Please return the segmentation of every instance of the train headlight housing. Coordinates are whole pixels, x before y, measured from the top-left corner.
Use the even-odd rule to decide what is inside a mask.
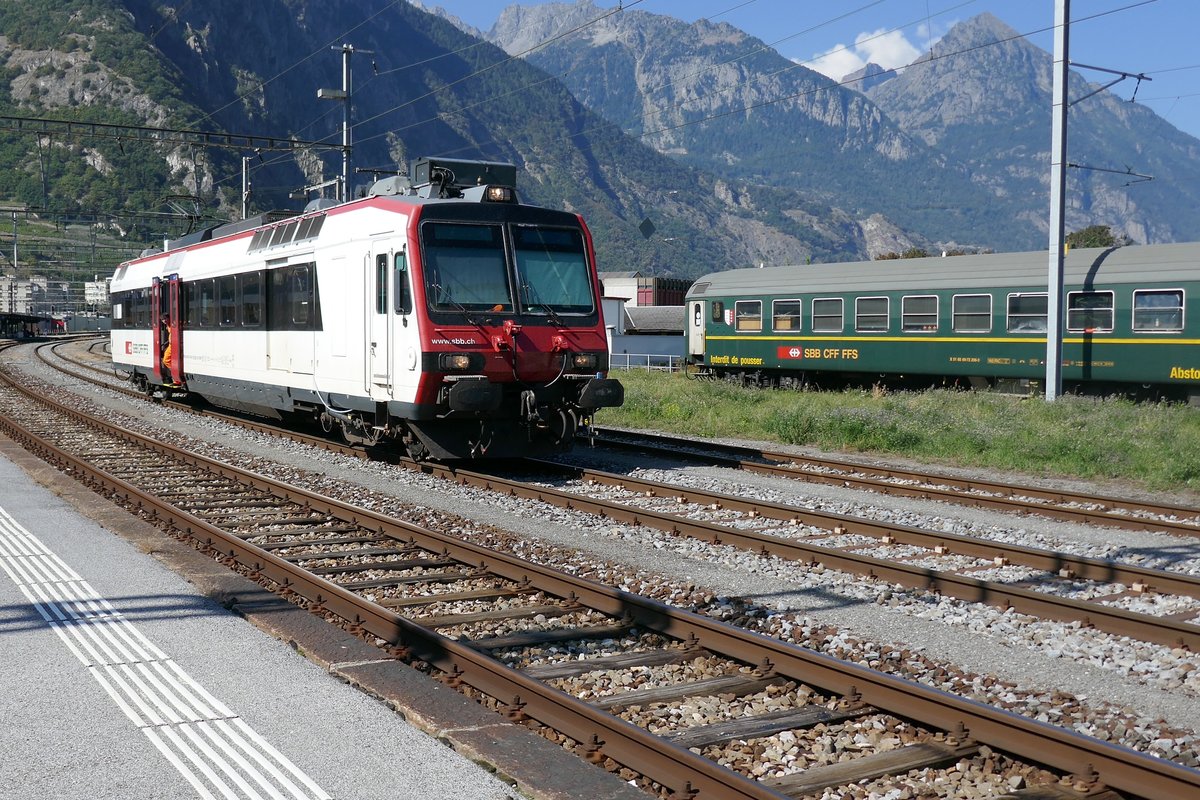
[[[485,360],[483,355],[479,353],[441,353],[438,357],[438,369],[443,372],[482,372]]]
[[[499,202],[510,203],[514,201],[515,195],[512,187],[499,185],[490,185],[485,188],[484,199],[487,202]]]
[[[570,357],[570,366],[573,371],[588,372],[595,372],[599,365],[599,359],[597,354],[593,353],[573,353]]]

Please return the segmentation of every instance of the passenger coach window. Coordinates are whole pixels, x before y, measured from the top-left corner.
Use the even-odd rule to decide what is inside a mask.
[[[936,332],[938,327],[938,298],[934,295],[926,295],[924,296],[906,296],[902,298],[902,330],[906,332]]]
[[[865,332],[886,332],[889,327],[889,299],[885,297],[856,297],[855,320],[856,331]]]
[[[713,322],[720,322],[723,320],[724,310],[722,301],[714,301],[712,304],[711,318]]]
[[[246,327],[259,327],[262,323],[262,303],[263,299],[262,286],[262,274],[257,272],[243,274],[239,276],[239,286],[241,314],[241,326]]]
[[[236,276],[221,276],[217,281],[218,301],[218,318],[220,327],[230,327],[236,325]]]
[[[296,329],[306,330],[310,323],[310,317],[313,293],[309,267],[305,265],[288,268],[288,281],[287,285],[289,314],[292,325]]]
[[[976,294],[972,295],[957,295],[952,298],[952,327],[955,332],[962,333],[990,333],[993,327],[992,316],[992,297],[988,294]]]
[[[1071,331],[1096,331],[1107,332],[1113,330],[1114,310],[1114,293],[1110,291],[1100,291],[1096,292],[1067,292],[1067,329]]]
[[[1008,296],[1008,310],[1007,331],[1012,332],[1046,332],[1048,323],[1048,298],[1046,293],[1036,293],[1032,294],[1012,294]]]
[[[762,301],[735,301],[735,327],[737,331],[757,332],[762,330]]]
[[[1134,331],[1145,332],[1181,332],[1183,328],[1184,293],[1182,289],[1170,290],[1135,290],[1133,294],[1133,313],[1132,326]]]
[[[213,279],[207,279],[199,282],[200,301],[199,316],[199,325],[203,328],[215,327],[216,317],[216,287]]]
[[[811,312],[813,332],[834,332],[841,333],[844,327],[843,312],[843,300],[839,298],[813,299]]]
[[[802,300],[774,300],[772,304],[772,325],[774,331],[799,331],[801,328]]]

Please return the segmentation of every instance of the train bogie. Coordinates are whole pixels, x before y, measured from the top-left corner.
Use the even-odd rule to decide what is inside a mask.
[[[209,236],[120,266],[112,282],[114,363],[146,388],[166,387],[202,397],[218,405],[274,416],[303,417],[361,443],[400,442],[419,457],[510,456],[565,449],[596,409],[622,403],[621,384],[607,377],[608,355],[590,234],[579,216],[520,204],[511,185],[459,186],[453,169],[478,176],[508,175],[501,165],[473,162],[423,162],[418,173],[436,179],[421,186],[400,186],[391,180],[367,198],[294,217],[218,228]]]

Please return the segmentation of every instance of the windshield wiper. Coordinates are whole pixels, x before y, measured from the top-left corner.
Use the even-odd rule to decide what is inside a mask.
[[[478,327],[482,327],[478,321],[473,317],[470,311],[451,297],[449,291],[444,287],[437,283],[433,283],[429,286],[435,290],[440,297],[436,302],[440,305],[444,303],[451,305],[462,313],[469,323]]]
[[[545,310],[551,322],[558,327],[565,327],[565,323],[562,319],[549,304],[538,302],[533,302],[528,305],[539,307]]]
[[[558,327],[565,327],[565,323],[552,306],[538,299],[534,299],[535,292],[527,283],[521,286],[527,299],[528,298],[526,305],[532,307],[539,307],[545,310],[551,322]]]

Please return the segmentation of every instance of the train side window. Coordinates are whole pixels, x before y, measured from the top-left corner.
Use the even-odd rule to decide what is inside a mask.
[[[311,279],[311,271],[309,265],[293,266],[288,269],[287,286],[289,315],[292,330],[309,330],[312,321],[311,314],[313,298],[313,289]]]
[[[819,298],[812,301],[811,315],[813,332],[833,332],[840,333],[844,330],[843,302],[842,298]]]
[[[150,327],[150,299],[148,291],[144,289],[134,290],[132,300],[132,307],[134,327],[145,328]]]
[[[377,315],[387,314],[388,306],[388,257],[386,253],[376,254],[375,275],[375,311]]]
[[[724,314],[723,301],[715,301],[712,303],[711,320],[714,322],[722,322]]]
[[[217,279],[218,315],[218,323],[220,327],[230,327],[236,325],[237,288],[235,275],[226,275]]]
[[[735,329],[739,331],[754,332],[762,330],[762,301],[735,301]]]
[[[906,332],[936,332],[938,328],[938,297],[934,295],[923,295],[919,296],[902,296],[902,330]]]
[[[1184,293],[1182,289],[1170,289],[1168,290],[1135,290],[1133,294],[1133,308],[1132,327],[1135,332],[1159,332],[1163,333],[1182,332],[1184,328]]]
[[[119,300],[114,299],[111,305],[111,327],[119,329],[124,327],[123,303]]]
[[[406,254],[403,250],[395,253],[393,259],[395,278],[395,311],[403,316],[412,313],[412,296],[409,286]]]
[[[1067,329],[1071,331],[1108,332],[1113,331],[1114,317],[1114,293],[1110,291],[1081,291],[1067,293]]]
[[[193,329],[199,327],[199,290],[198,285],[195,281],[186,283],[183,290],[185,297],[185,326]]]
[[[262,287],[263,277],[261,272],[252,272],[239,275],[239,284],[241,319],[241,326],[255,328],[260,327],[262,323],[262,314],[263,296]]]
[[[952,297],[952,328],[955,333],[991,333],[993,326],[993,300],[991,294],[965,294]]]
[[[1007,328],[1008,332],[1027,332],[1046,333],[1048,325],[1048,297],[1046,293],[1033,293],[1029,294],[1009,294],[1008,299]]]
[[[800,331],[802,322],[802,301],[797,299],[789,300],[776,300],[772,302],[772,326],[774,331]]]
[[[889,298],[885,297],[858,297],[855,302],[855,330],[861,332],[888,332],[890,319]]]
[[[199,312],[199,328],[210,328],[215,327],[216,317],[216,288],[214,279],[206,279],[199,282],[200,305]]]

